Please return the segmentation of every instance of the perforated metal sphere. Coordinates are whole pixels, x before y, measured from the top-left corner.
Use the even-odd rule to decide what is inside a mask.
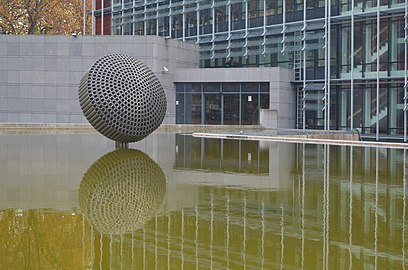
[[[147,136],[160,126],[164,118],[166,110],[166,98],[162,85],[154,74],[148,67],[138,60],[128,55],[116,54],[112,54],[103,57],[96,61],[86,74],[82,78],[79,88],[79,100],[81,108],[86,118],[93,127],[104,136],[115,141],[124,143],[133,142],[141,140]]]
[[[146,222],[155,215],[164,198],[166,190],[166,179],[160,167],[149,157],[144,153],[138,150],[130,149],[120,149],[111,152],[103,156],[92,165],[85,174],[81,182],[78,194],[78,198],[81,211],[89,220],[92,225],[102,234],[123,234],[132,232],[143,227]]]

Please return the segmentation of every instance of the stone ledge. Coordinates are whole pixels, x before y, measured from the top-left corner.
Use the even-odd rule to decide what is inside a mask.
[[[97,132],[91,125],[87,123],[79,124],[60,123],[56,124],[32,124],[10,123],[0,123],[0,132],[21,131],[40,131],[51,132],[55,131],[62,132]],[[243,131],[262,131],[264,127],[257,125],[189,125],[167,124],[163,124],[154,132],[183,132],[188,133],[192,132],[225,131],[234,131],[238,132]]]

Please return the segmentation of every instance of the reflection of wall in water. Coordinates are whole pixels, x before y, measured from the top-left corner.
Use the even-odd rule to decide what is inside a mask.
[[[1,134],[0,169],[2,173],[0,184],[0,209],[11,208],[31,209],[40,208],[52,208],[60,210],[72,210],[77,208],[77,191],[84,172],[96,159],[114,147],[112,143],[98,135],[92,134],[38,134]]]
[[[197,138],[190,136],[176,135],[176,161],[175,168],[179,169],[202,170],[239,173],[258,174],[268,174],[269,170],[269,148],[260,149],[259,142],[255,141],[229,140],[219,139]]]
[[[197,138],[190,136],[176,135],[176,162],[174,167],[177,174],[176,180],[188,184],[204,184],[234,186],[241,186],[258,189],[259,188],[281,188],[287,186],[291,181],[289,175],[294,170],[295,150],[295,144],[268,143],[256,141],[220,139]]]
[[[171,194],[170,196],[166,196],[164,205],[166,209],[164,210],[172,211],[179,210],[183,207],[191,207],[196,204],[198,196],[198,188],[190,185],[186,185],[174,181],[177,177],[174,171],[174,165],[177,148],[175,145],[175,136],[179,136],[172,133],[164,133],[156,132],[142,141],[136,143],[132,143],[131,146],[141,150],[148,154],[149,156],[159,164],[168,179],[167,186],[167,194]]]
[[[309,269],[347,269],[350,263],[352,269],[386,269],[391,266],[398,270],[404,264],[403,242],[407,235],[403,228],[407,226],[406,215],[407,194],[402,192],[406,184],[406,175],[399,175],[394,184],[388,184],[388,178],[378,172],[385,167],[381,162],[384,158],[374,149],[353,148],[351,155],[350,148],[346,149],[348,167],[339,170],[334,161],[343,155],[336,147],[320,147],[312,146],[304,150],[300,144],[300,166],[299,177],[294,179],[292,189],[268,191],[256,190],[241,190],[222,187],[200,187],[200,196],[198,204],[194,207],[189,207],[160,216],[150,222],[147,227],[123,238],[104,238],[100,241],[96,238],[94,251],[104,250],[107,263],[111,258],[114,265],[131,266],[140,261],[140,268],[155,269],[178,268],[193,269],[197,266],[201,269],[234,269],[238,264],[241,269],[276,269],[280,268]],[[358,154],[367,151],[374,155],[374,167],[364,175],[358,170],[353,170],[350,177],[350,166],[359,163]],[[318,175],[303,173],[309,168],[307,164],[313,164],[323,173]],[[406,159],[401,156],[401,151],[396,151],[398,165]],[[389,207],[396,211],[389,211],[383,207]],[[366,178],[369,172],[374,178]]]
[[[407,243],[407,192],[406,167],[408,154],[400,150],[348,147],[284,144],[269,144],[269,175],[241,173],[226,174],[225,185],[241,178],[252,181],[258,177],[273,179],[272,165],[279,169],[287,167],[281,175],[291,174],[285,189],[264,190],[260,188],[243,190],[222,187],[194,186],[186,192],[182,190],[172,194],[181,184],[174,180],[183,175],[185,183],[191,183],[204,176],[209,179],[223,175],[222,170],[204,174],[187,168],[187,172],[179,168],[172,172],[175,161],[175,136],[160,135],[154,134],[147,140],[134,145],[145,150],[162,168],[169,180],[168,194],[182,197],[184,193],[196,192],[183,205],[169,209],[151,220],[144,229],[122,237],[99,236],[95,231],[91,238],[89,230],[85,231],[83,245],[87,260],[91,255],[95,268],[101,262],[106,267],[129,269],[135,268],[158,269],[176,268],[195,269],[196,262],[202,269],[224,269],[237,265],[255,269],[277,269],[282,265],[287,268],[324,269],[323,262],[328,262],[329,269],[346,269],[351,258],[354,269],[373,269],[377,260],[377,269],[385,269],[391,265],[398,270],[403,264],[402,243],[405,239],[405,259]],[[0,192],[2,205],[41,207],[45,205],[45,199],[32,201],[35,197],[21,198],[32,190],[39,196],[48,196],[52,204],[67,209],[73,209],[68,195],[72,191],[75,196],[83,173],[96,159],[113,148],[110,143],[93,135],[46,137],[8,136],[0,152],[0,171],[8,173],[2,177]],[[15,190],[22,192],[18,200],[11,196]],[[55,147],[67,144],[71,147]],[[63,194],[59,199],[55,194]],[[387,248],[393,244],[394,249]]]
[[[3,174],[0,178],[0,209],[14,208],[27,209],[36,209],[51,208],[59,210],[70,211],[78,209],[77,192],[84,173],[95,161],[106,153],[114,149],[114,143],[100,135],[95,133],[88,134],[84,133],[70,133],[62,131],[54,134],[43,132],[1,134],[0,147],[0,170]],[[167,192],[172,195],[165,198],[167,208],[173,210],[185,207],[195,205],[198,191],[196,187],[189,187],[186,193],[187,187],[179,188],[180,184],[174,183],[173,168],[175,155],[174,134],[168,134],[156,132],[139,142],[130,144],[130,147],[142,150],[158,163],[169,180],[167,184]]]
[[[388,150],[354,147],[348,147],[305,145],[298,145],[298,174],[293,180],[292,189],[270,191],[240,190],[221,187],[200,187],[199,204],[194,208],[186,208],[156,219],[146,230],[137,232],[134,236],[137,240],[151,239],[143,244],[136,245],[135,254],[148,254],[139,259],[151,266],[159,264],[162,269],[169,265],[194,269],[196,264],[206,269],[214,268],[225,269],[234,265],[255,269],[276,269],[280,267],[289,267],[309,269],[347,269],[350,263],[353,269],[366,269],[370,268],[385,269],[390,266],[398,269],[405,265],[404,242],[407,238],[407,193],[403,192],[407,187],[405,170],[407,159],[400,150]],[[386,157],[391,154],[395,156],[395,165],[401,169],[397,173],[390,169]],[[361,163],[371,163],[371,168],[358,169]],[[165,236],[157,239],[153,235]],[[170,256],[165,255],[168,248]],[[154,247],[158,241],[159,248]]]

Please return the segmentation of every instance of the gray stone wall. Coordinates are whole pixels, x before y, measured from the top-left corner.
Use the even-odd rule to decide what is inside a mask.
[[[0,35],[0,123],[26,123],[43,124],[66,123],[87,123],[80,109],[77,95],[79,82],[83,75],[99,57],[113,53],[119,53],[131,55],[145,63],[158,77],[164,87],[168,104],[167,113],[163,123],[170,124],[175,123],[175,93],[173,81],[174,73],[177,68],[198,68],[199,55],[197,46],[173,40],[168,40],[154,36],[20,36]],[[168,72],[163,71],[164,66],[168,68]]]

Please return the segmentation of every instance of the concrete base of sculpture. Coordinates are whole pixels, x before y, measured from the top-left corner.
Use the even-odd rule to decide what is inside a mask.
[[[118,149],[128,149],[129,147],[129,143],[117,142],[115,142],[115,148]]]

